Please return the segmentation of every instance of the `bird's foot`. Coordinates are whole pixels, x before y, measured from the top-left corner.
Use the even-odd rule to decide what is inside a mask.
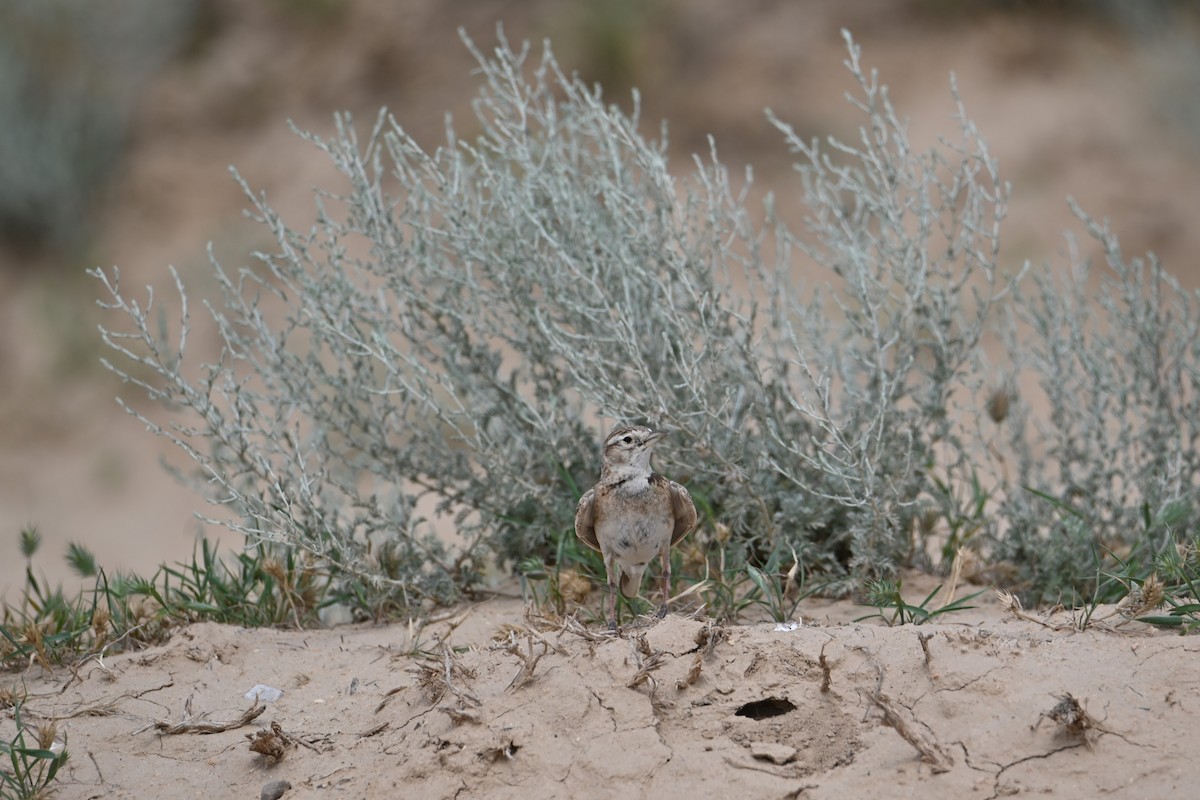
[[[668,613],[668,604],[664,603],[664,604],[660,606],[656,613],[656,617],[659,619],[662,619],[666,617]]]
[[[618,627],[615,618],[610,618],[607,622],[609,630],[614,633],[618,633]]]

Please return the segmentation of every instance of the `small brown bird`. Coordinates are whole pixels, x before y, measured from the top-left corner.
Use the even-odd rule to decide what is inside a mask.
[[[650,461],[654,448],[666,434],[641,426],[618,427],[605,439],[600,480],[594,487],[585,493],[578,504],[575,522],[576,535],[586,544],[602,553],[607,575],[609,628],[616,630],[616,589],[626,598],[638,595],[645,568],[655,556],[661,556],[663,603],[658,612],[660,618],[665,616],[670,593],[670,548],[684,538],[696,524],[697,512],[688,491],[681,485],[652,471]]]

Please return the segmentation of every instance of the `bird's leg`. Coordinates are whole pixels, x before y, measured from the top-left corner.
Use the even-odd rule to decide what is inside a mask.
[[[610,630],[616,632],[617,628],[616,609],[616,599],[617,587],[616,582],[619,571],[615,554],[607,554],[604,560],[606,569],[608,595],[607,600],[607,623]]]
[[[670,595],[671,577],[670,546],[669,543],[661,554],[662,566],[662,604],[657,612],[657,617],[662,620],[667,614]]]

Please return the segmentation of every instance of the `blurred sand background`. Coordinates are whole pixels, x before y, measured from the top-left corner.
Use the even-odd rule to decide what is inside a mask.
[[[757,187],[779,193],[784,210],[796,209],[786,148],[761,113],[768,106],[804,135],[854,135],[840,28],[851,29],[869,66],[878,68],[919,143],[954,130],[947,74],[956,71],[962,96],[1014,188],[1003,253],[1005,264],[1061,262],[1062,230],[1074,227],[1064,199],[1071,194],[1094,216],[1110,218],[1128,254],[1152,249],[1189,288],[1200,284],[1200,16],[1188,2],[1003,2],[999,0],[618,1],[514,0],[191,0],[177,23],[154,34],[156,58],[129,59],[139,46],[131,32],[61,23],[89,3],[28,1],[0,10],[0,52],[38,91],[18,102],[0,89],[0,161],[17,164],[28,158],[9,133],[32,128],[35,139],[73,138],[86,149],[89,123],[74,131],[36,129],[49,124],[29,110],[52,106],[55,89],[80,69],[129,111],[118,147],[95,154],[108,167],[106,179],[82,182],[59,202],[67,222],[45,232],[27,221],[0,223],[0,591],[9,597],[23,579],[16,534],[35,524],[45,540],[34,569],[54,582],[72,580],[60,554],[71,540],[91,548],[104,568],[150,572],[159,563],[188,557],[201,527],[193,516],[203,501],[160,469],[158,458],[175,456],[115,405],[115,395],[143,402],[100,367],[98,286],[83,270],[118,265],[127,286],[153,284],[165,303],[174,305],[166,266],[175,265],[190,288],[194,311],[214,290],[204,249],[209,242],[225,266],[235,268],[269,240],[241,214],[246,202],[226,169],[233,164],[295,228],[312,218],[314,187],[338,187],[323,155],[291,133],[285,121],[322,135],[331,134],[333,112],[347,110],[367,126],[383,104],[426,146],[437,146],[449,111],[461,136],[471,135],[472,59],[455,32],[461,25],[485,51],[494,44],[498,20],[511,41],[551,39],[560,63],[606,86],[606,97],[626,104],[630,86],[640,87],[647,131],[668,119],[673,158],[683,169],[712,133],[727,164],[754,164]],[[95,6],[95,14],[135,14],[148,3],[128,0]],[[31,21],[27,6],[59,7],[59,22]],[[194,345],[197,358],[213,345],[200,332]],[[233,546],[230,533],[207,532]]]

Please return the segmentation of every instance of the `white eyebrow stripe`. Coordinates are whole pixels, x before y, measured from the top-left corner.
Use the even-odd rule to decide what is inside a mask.
[[[616,443],[617,441],[633,433],[634,428],[622,428],[612,433],[605,442],[606,447]]]

